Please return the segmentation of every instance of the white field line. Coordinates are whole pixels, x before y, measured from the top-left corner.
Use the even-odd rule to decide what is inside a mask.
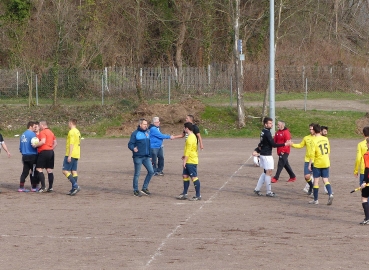
[[[233,178],[247,163],[252,157],[251,155],[230,177],[227,181],[225,181],[221,187],[207,200],[203,203],[188,216],[185,221],[178,225],[164,238],[154,254],[151,256],[150,260],[146,263],[145,267],[149,267],[152,262],[159,256],[160,256],[163,249],[168,240],[184,225],[186,225],[189,220],[203,208],[206,203],[210,203],[217,197],[219,193]]]

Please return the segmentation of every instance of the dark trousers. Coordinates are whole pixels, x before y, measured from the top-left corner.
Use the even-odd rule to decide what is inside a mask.
[[[25,183],[25,181],[31,170],[33,173],[34,166],[36,165],[37,155],[23,155],[22,157],[23,169],[22,173],[20,177],[20,183]],[[35,177],[31,176],[33,175],[31,173],[30,178],[32,187],[34,187],[35,184],[37,184],[36,181]]]
[[[155,173],[157,172],[159,173],[163,171],[164,165],[164,154],[163,147],[159,147],[161,148],[151,148],[151,155],[153,168]]]
[[[285,153],[280,155],[279,156],[278,164],[277,166],[277,170],[274,178],[278,180],[281,172],[282,172],[283,168],[285,168],[291,179],[296,177],[293,171],[292,170],[291,166],[289,165],[288,158],[289,154]]]

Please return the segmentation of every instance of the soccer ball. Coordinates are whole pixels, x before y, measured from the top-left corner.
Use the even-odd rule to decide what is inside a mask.
[[[37,137],[33,137],[31,140],[31,145],[35,145],[39,143],[39,139]]]

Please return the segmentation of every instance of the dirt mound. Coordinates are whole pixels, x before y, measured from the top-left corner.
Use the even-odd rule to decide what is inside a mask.
[[[358,134],[362,134],[362,131],[365,126],[369,126],[369,113],[366,113],[365,116],[357,120],[356,121],[356,133]]]
[[[151,104],[153,105],[145,104],[139,105],[132,113],[123,115],[124,121],[120,127],[113,127],[108,129],[105,135],[112,136],[129,136],[137,127],[138,119],[145,118],[150,124],[153,117],[157,116],[160,117],[161,129],[163,133],[172,134],[180,134],[183,129],[183,125],[186,115],[191,114],[195,116],[195,121],[199,121],[201,113],[205,109],[205,105],[196,99],[188,98],[182,100],[177,104]]]

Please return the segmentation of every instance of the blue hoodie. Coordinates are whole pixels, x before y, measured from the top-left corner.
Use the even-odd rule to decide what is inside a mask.
[[[151,156],[150,147],[150,141],[149,130],[143,130],[138,126],[137,130],[132,133],[130,139],[128,143],[128,147],[132,152],[132,157],[149,157]],[[134,152],[133,150],[136,146],[138,150],[138,152]]]
[[[33,131],[27,130],[21,135],[20,140],[20,142],[19,149],[22,155],[37,155],[37,149],[32,147],[31,142],[32,138],[35,137],[36,137],[36,135]]]
[[[170,135],[165,134],[161,133],[160,128],[161,127],[158,127],[153,124],[152,123],[149,127],[150,133],[150,147],[153,148],[161,148],[162,144],[164,139],[170,139]]]

